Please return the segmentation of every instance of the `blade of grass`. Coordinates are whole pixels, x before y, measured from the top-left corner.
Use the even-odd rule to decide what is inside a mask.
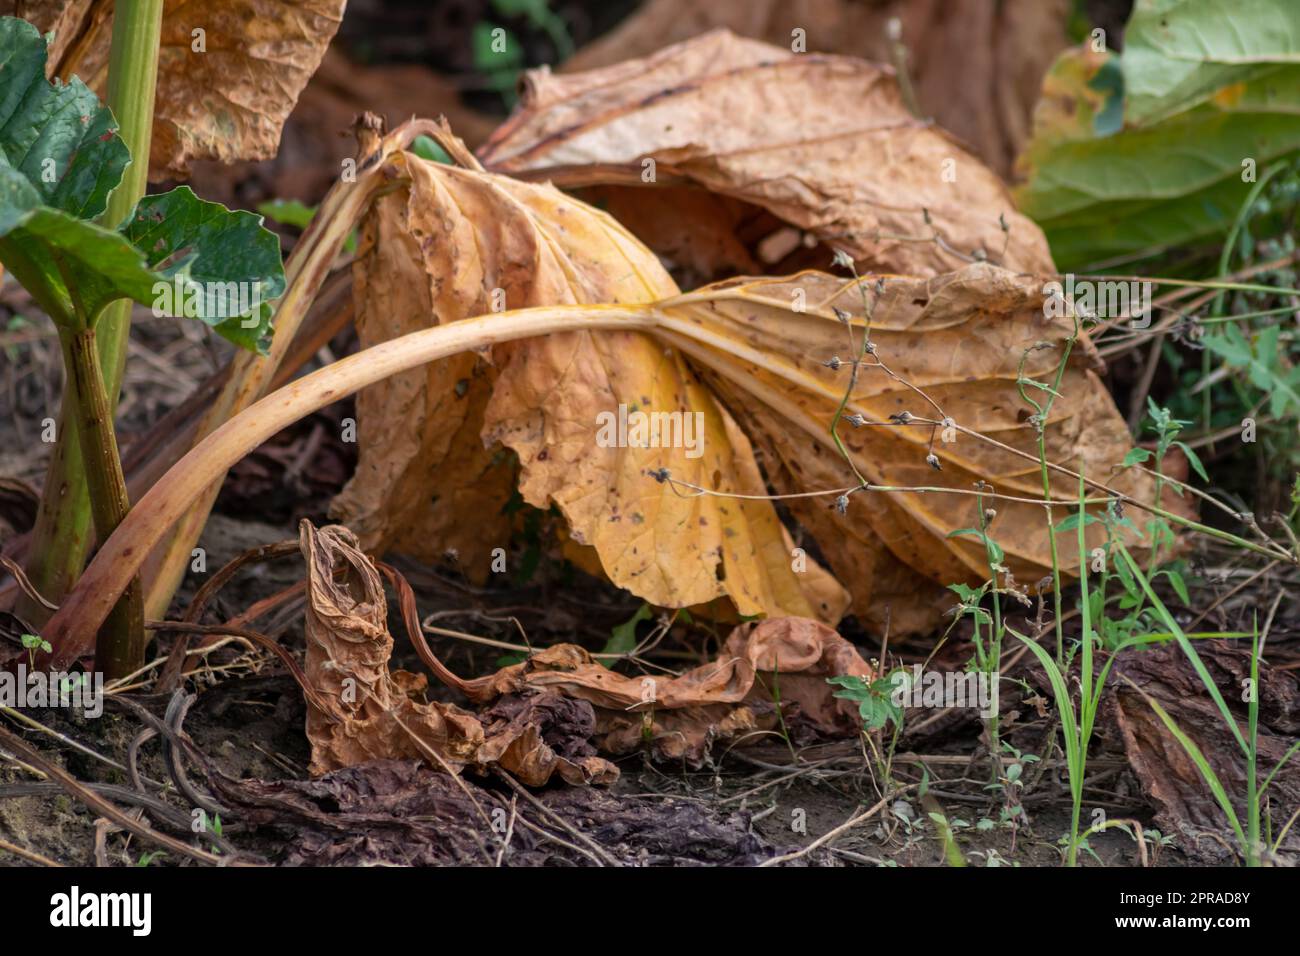
[[[1236,721],[1196,650],[1166,607],[1153,590],[1148,578],[1122,542],[1116,541],[1122,559],[1126,562],[1134,577],[1143,590],[1148,601],[1189,660],[1240,746],[1244,754],[1249,755],[1250,748]]]
[[[1219,778],[1197,744],[1188,736],[1159,703],[1144,692],[1131,681],[1125,678],[1130,687],[1143,697],[1195,765],[1211,791],[1216,801],[1224,812],[1239,842],[1242,852],[1247,855],[1249,844],[1234,808]]]

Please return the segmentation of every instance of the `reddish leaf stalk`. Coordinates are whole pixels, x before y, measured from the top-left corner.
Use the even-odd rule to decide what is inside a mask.
[[[648,329],[657,324],[658,312],[641,307],[586,306],[537,308],[492,314],[412,333],[356,353],[268,395],[222,425],[190,451],[145,494],[107,540],[43,633],[53,646],[53,666],[63,668],[93,651],[97,634],[119,596],[125,592],[151,550],[174,523],[182,517],[227,470],[264,441],[301,418],[385,378],[447,356],[521,338],[586,329]]]

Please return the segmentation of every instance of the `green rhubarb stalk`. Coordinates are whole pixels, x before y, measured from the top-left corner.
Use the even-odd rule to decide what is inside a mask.
[[[101,223],[114,230],[126,220],[146,191],[152,129],[163,0],[117,0],[114,11],[107,99],[133,161],[127,167],[121,182],[111,195]],[[29,550],[28,575],[36,589],[49,600],[58,603],[79,577],[91,542],[92,510],[86,460],[83,456],[78,424],[82,417],[70,367],[55,445]],[[109,306],[96,322],[99,360],[111,427],[123,375],[132,303],[122,299]],[[22,599],[19,614],[38,626],[48,618],[48,611],[32,599]],[[96,528],[100,540],[106,538],[112,528]]]
[[[94,524],[100,536],[107,538],[127,516],[130,505],[116,440],[112,411],[103,379],[94,326],[74,329],[60,327],[60,337],[72,401],[70,405],[75,414],[82,458],[86,464],[85,475]],[[105,636],[97,644],[96,667],[110,679],[124,677],[142,666],[145,646],[142,595],[138,575],[128,586],[107,620]]]

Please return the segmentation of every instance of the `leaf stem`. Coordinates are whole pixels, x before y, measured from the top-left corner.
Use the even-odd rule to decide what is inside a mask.
[[[516,339],[582,329],[648,330],[656,326],[660,314],[648,309],[607,306],[563,306],[509,311],[463,320],[398,337],[349,356],[297,380],[246,408],[205,438],[153,485],[102,547],[42,634],[54,646],[53,665],[59,667],[88,653],[95,644],[96,633],[119,596],[125,592],[149,552],[210,485],[252,449],[283,428],[310,413],[389,376],[453,354]]]
[[[147,186],[163,0],[117,0],[114,9],[107,100],[132,159],[119,185],[110,196],[101,224],[115,230],[133,211]],[[57,442],[49,466],[36,523],[29,548],[28,575],[39,592],[56,603],[70,589],[83,568],[91,540],[92,510],[76,421],[81,417],[70,381],[66,384]],[[132,303],[124,299],[111,305],[100,317],[97,340],[104,393],[110,413],[115,410],[124,368]],[[37,603],[22,598],[18,613],[38,624],[47,619],[49,612]]]
[[[130,506],[96,345],[96,334],[93,327],[72,329],[60,327],[60,337],[71,397],[70,410],[74,412],[95,528],[101,538],[107,539],[125,518]],[[143,612],[138,578],[132,578],[110,615],[108,638],[98,644],[96,666],[111,680],[129,674],[143,664],[144,647]]]

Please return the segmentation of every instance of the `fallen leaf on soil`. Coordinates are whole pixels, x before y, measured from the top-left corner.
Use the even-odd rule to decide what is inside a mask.
[[[908,67],[921,109],[971,145],[987,164],[1006,175],[1025,138],[1043,74],[1056,53],[1068,43],[1065,28],[1070,9],[1066,0],[875,0],[709,0],[649,0],[608,34],[583,48],[561,68],[566,73],[609,66],[719,28],[790,50],[796,39],[803,39],[807,52],[845,55],[891,63],[887,24],[892,17],[900,20]]]
[[[378,571],[356,547],[354,536],[343,527],[315,528],[305,520],[300,527],[301,545],[307,566],[306,677],[317,698],[330,703],[327,711],[308,701],[306,732],[312,747],[311,772],[317,774],[378,759],[422,759],[452,773],[470,765],[480,770],[497,764],[530,786],[541,786],[555,773],[570,784],[607,783],[617,778],[617,768],[595,755],[583,735],[576,739],[571,727],[587,730],[593,718],[569,701],[539,705],[526,701],[510,710],[489,711],[487,730],[478,717],[452,704],[424,701],[425,676],[388,669],[394,643],[386,627],[387,603]],[[567,755],[552,748],[551,741],[561,745]]]
[[[655,759],[698,766],[706,761],[714,742],[731,740],[755,730],[769,730],[781,723],[801,722],[826,735],[855,736],[862,726],[854,704],[834,697],[826,678],[841,675],[869,676],[872,670],[851,645],[825,624],[805,618],[776,618],[735,628],[714,661],[674,677],[623,676],[593,661],[585,649],[564,643],[534,652],[527,660],[474,680],[453,680],[453,685],[473,700],[482,702],[538,690],[587,702],[595,709],[595,741],[600,751],[617,755],[648,749]]]
[[[478,151],[490,170],[549,180],[565,188],[599,185],[624,192],[618,205],[646,204],[639,217],[700,222],[686,191],[660,192],[659,187],[693,187],[763,208],[791,227],[790,250],[811,253],[818,242],[845,249],[867,270],[916,274],[945,273],[972,257],[985,257],[1022,272],[1054,272],[1042,231],[1019,213],[1002,181],[944,132],[908,113],[891,69],[846,57],[795,53],[718,30],[635,60],[584,73],[556,75],[544,70],[528,72],[521,107]],[[829,259],[824,249],[802,264]],[[785,257],[777,271],[799,267]]]
[[[186,176],[191,159],[215,159],[225,162],[273,157],[279,144],[281,128],[339,26],[346,0],[207,0],[202,5],[182,0],[165,0],[162,23],[154,127],[150,160],[150,177],[153,181]],[[49,58],[51,73],[65,79],[76,74],[102,98],[106,88],[113,17],[112,4],[93,0],[10,0],[0,5],[0,12],[26,18],[44,32],[56,30],[56,41]]]
[[[1237,844],[1229,823],[1192,760],[1141,694],[1126,683],[1116,682],[1114,710],[1128,760],[1146,792],[1157,803],[1156,821],[1162,833],[1177,837],[1179,848],[1201,864],[1223,865],[1235,858],[1228,848]],[[1189,661],[1177,645],[1169,644],[1146,651],[1130,652],[1119,659],[1114,669],[1161,706],[1207,757],[1244,824],[1245,816],[1246,766],[1240,747]],[[1267,778],[1300,735],[1300,685],[1294,672],[1260,663],[1259,779]],[[1241,702],[1243,682],[1250,677],[1249,649],[1220,641],[1197,641],[1198,652],[1244,733],[1247,726],[1246,706]],[[1268,790],[1276,833],[1300,806],[1300,766],[1293,758],[1276,774]],[[1280,846],[1284,852],[1300,852],[1300,835],[1293,826]]]
[[[779,618],[734,629],[716,660],[675,677],[623,676],[597,663],[580,647],[565,643],[538,650],[525,661],[473,680],[456,677],[434,656],[423,639],[410,589],[401,588],[404,618],[417,652],[439,679],[486,709],[477,716],[451,704],[423,702],[424,677],[387,669],[394,642],[386,626],[386,601],[380,575],[347,528],[332,526],[317,530],[304,520],[300,531],[308,568],[306,680],[319,696],[334,703],[328,713],[308,703],[307,733],[312,745],[313,774],[383,758],[422,758],[445,770],[499,765],[529,785],[541,785],[554,773],[570,783],[605,783],[617,778],[617,769],[594,753],[588,738],[604,753],[623,754],[648,749],[656,759],[703,764],[714,742],[795,720],[827,735],[855,736],[861,725],[853,703],[835,698],[827,677],[849,674],[867,677],[872,672],[852,646],[829,627],[807,618]]]
[[[466,574],[482,579],[491,567],[493,550],[509,545],[510,517],[503,509],[516,484],[525,501],[540,508],[558,505],[574,541],[594,548],[609,579],[659,606],[686,607],[728,597],[741,614],[800,615],[839,621],[848,597],[818,569],[804,576],[793,570],[784,532],[770,501],[684,496],[646,476],[660,469],[724,493],[763,496],[766,490],[747,437],[676,350],[642,332],[555,334],[495,347],[488,363],[467,354],[396,376],[358,395],[358,474],[336,501],[331,513],[354,530],[369,551],[399,550],[431,561],[454,549]],[[424,161],[406,153],[397,161],[409,184],[381,199],[367,220],[356,268],[357,327],[363,347],[429,326],[505,309],[570,303],[633,304],[674,296],[678,289],[653,255],[613,219],[549,186]],[[673,447],[621,447],[601,416],[616,424],[620,412],[677,412],[680,425]]]

